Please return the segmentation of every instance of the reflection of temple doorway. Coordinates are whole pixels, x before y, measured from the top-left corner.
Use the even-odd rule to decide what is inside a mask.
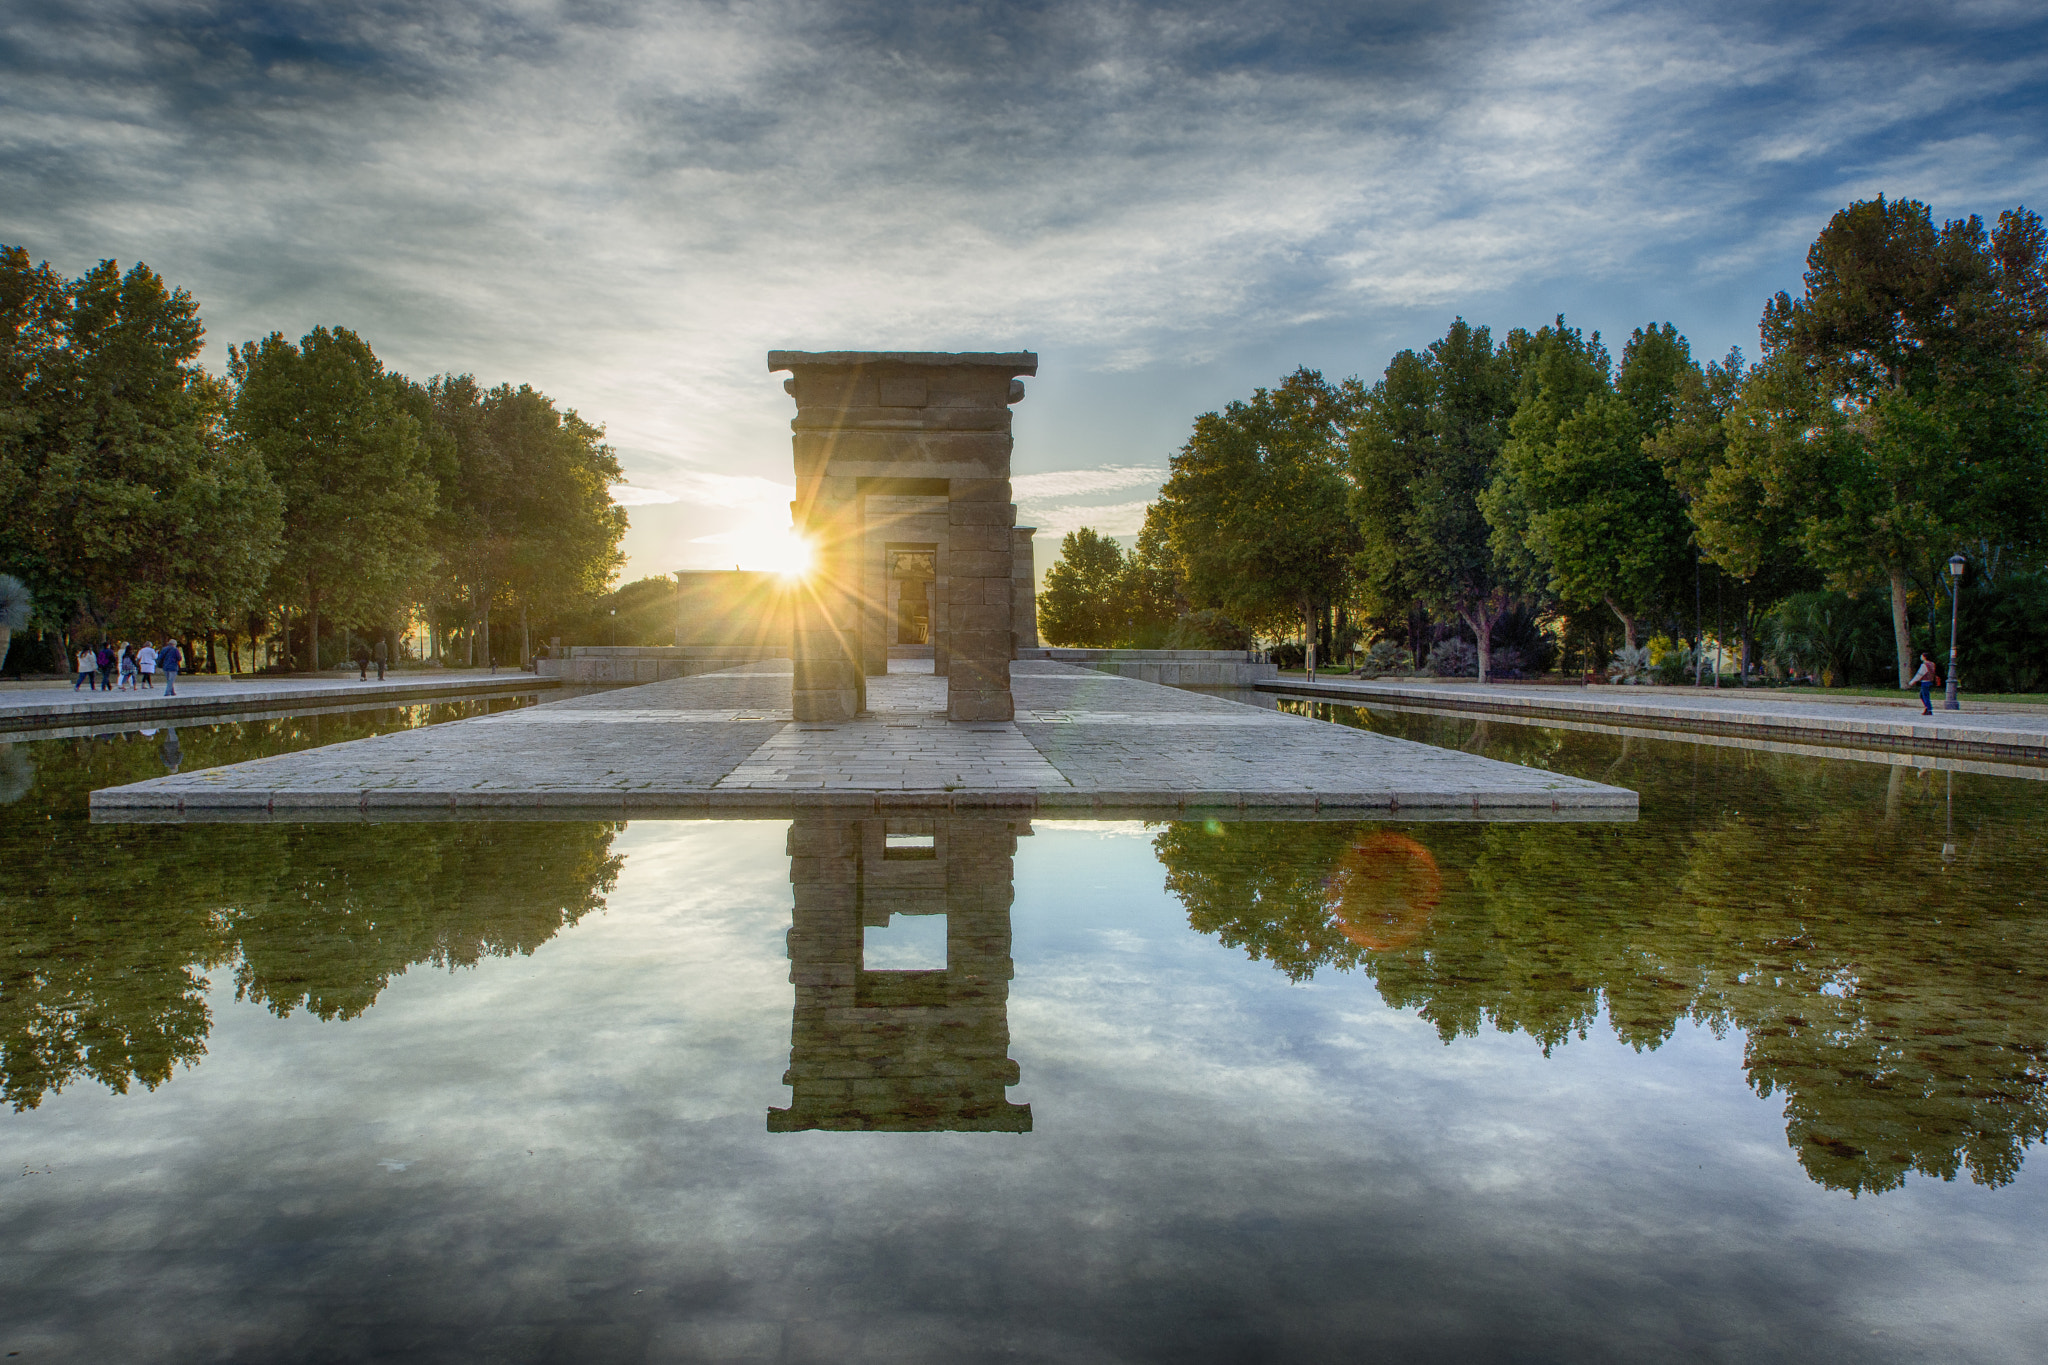
[[[1009,1102],[1005,1090],[1019,1082],[1019,1067],[1009,1056],[1007,1004],[1012,969],[1010,916],[1017,837],[1030,832],[1028,821],[990,816],[854,816],[820,810],[797,814],[789,838],[793,907],[788,944],[794,993],[790,1063],[782,1081],[791,1088],[791,1103],[767,1112],[768,1131],[1027,1132],[1033,1127],[1030,1105]]]
[[[886,547],[890,617],[895,624],[890,643],[900,645],[930,645],[937,557],[935,544],[913,545],[891,544]]]

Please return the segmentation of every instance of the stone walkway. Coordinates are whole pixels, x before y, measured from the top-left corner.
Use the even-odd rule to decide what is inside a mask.
[[[160,723],[165,720],[327,704],[407,704],[439,697],[527,693],[557,690],[562,684],[514,669],[434,670],[390,672],[384,681],[361,681],[355,672],[334,671],[313,677],[229,678],[217,675],[179,675],[176,695],[166,697],[161,676],[154,691],[74,691],[68,682],[22,682],[0,684],[0,732],[36,728]]]
[[[951,724],[943,715],[944,685],[925,661],[896,661],[889,676],[869,679],[868,713],[838,726],[791,721],[789,663],[774,660],[729,671],[547,703],[510,712],[102,790],[91,795],[97,819],[448,815],[448,811],[745,812],[832,804],[874,809],[1003,807],[1137,813],[1248,809],[1307,814],[1325,810],[1382,810],[1416,818],[1632,818],[1637,796],[1623,789],[1074,667],[1032,661],[1012,666],[1017,721]]]
[[[1842,744],[1872,745],[1930,752],[1966,753],[2048,762],[2048,708],[1947,712],[1937,705],[1934,717],[1921,715],[1916,698],[1902,697],[1894,707],[1874,699],[1836,701],[1782,697],[1736,689],[1639,689],[1622,686],[1574,687],[1432,682],[1427,680],[1282,680],[1257,684],[1259,691],[1308,699],[1366,704],[1379,701],[1530,717],[1623,721],[1652,727]]]

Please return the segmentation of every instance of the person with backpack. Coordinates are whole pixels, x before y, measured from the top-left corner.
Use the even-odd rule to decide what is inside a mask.
[[[1920,666],[1909,682],[1909,686],[1918,685],[1924,715],[1932,716],[1931,696],[1932,688],[1942,682],[1933,659],[1923,651]]]
[[[120,648],[119,665],[120,677],[119,690],[135,690],[139,684],[139,671],[137,650],[135,644],[123,641]]]
[[[114,685],[114,674],[116,659],[113,649],[104,640],[95,649],[95,660],[102,690],[112,690]]]
[[[182,661],[182,652],[175,637],[171,637],[157,654],[157,663],[165,675],[166,689],[164,694],[167,698],[175,695],[175,679]]]

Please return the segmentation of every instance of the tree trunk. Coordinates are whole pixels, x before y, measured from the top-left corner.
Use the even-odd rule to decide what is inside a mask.
[[[520,608],[521,649],[520,660],[522,669],[531,661],[530,636],[530,630],[527,604],[522,601]]]
[[[309,580],[309,609],[306,615],[308,642],[308,652],[311,662],[311,671],[316,674],[320,671],[319,642],[319,596],[317,588]]]
[[[1475,635],[1478,664],[1478,679],[1481,684],[1487,683],[1490,673],[1491,629],[1501,614],[1485,607],[1459,613]]]
[[[490,622],[491,605],[488,596],[484,601],[481,630],[483,650],[487,667],[494,667],[495,663],[492,645]]]
[[[287,606],[280,611],[281,633],[285,669],[288,673],[296,671],[295,654],[291,629],[291,615]]]
[[[1907,592],[1908,588],[1903,564],[1895,559],[1890,566],[1890,583],[1891,603],[1897,658],[1899,687],[1906,688],[1915,669],[1908,611]]]
[[[1606,603],[1619,619],[1624,629],[1626,647],[1632,651],[1636,648],[1636,621],[1633,615],[1622,610],[1611,598],[1607,598]]]

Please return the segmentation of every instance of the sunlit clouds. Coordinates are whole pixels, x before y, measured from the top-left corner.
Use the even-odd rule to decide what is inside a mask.
[[[795,0],[719,5],[232,4],[84,1],[10,8],[0,21],[0,237],[74,274],[103,256],[145,260],[201,300],[215,368],[227,343],[334,322],[359,330],[394,369],[530,383],[605,427],[629,474],[631,573],[732,565],[787,531],[790,403],[763,361],[768,348],[1036,349],[1042,366],[1017,414],[1018,503],[1047,533],[1081,523],[1128,536],[1193,418],[1307,363],[1333,378],[1378,372],[1393,350],[1437,337],[1454,312],[1505,329],[1565,313],[1612,336],[1669,317],[1708,355],[1750,346],[1763,298],[1797,282],[1804,245],[1842,202],[1881,191],[1928,198],[1941,216],[2047,199],[2048,26],[2033,8],[1997,6],[1133,3],[881,4]]]

